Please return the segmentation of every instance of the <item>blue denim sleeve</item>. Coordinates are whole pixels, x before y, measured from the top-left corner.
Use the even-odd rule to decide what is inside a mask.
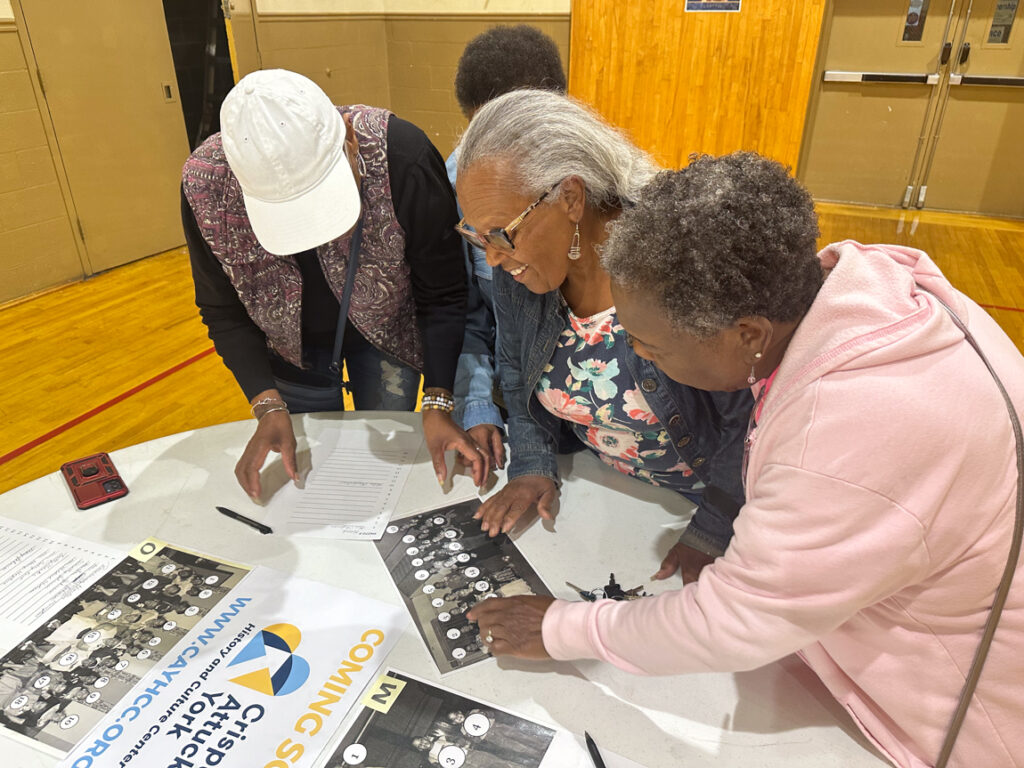
[[[534,475],[547,477],[558,483],[555,437],[532,418],[528,410],[528,402],[533,393],[527,390],[528,382],[524,369],[523,314],[510,311],[509,294],[511,279],[500,270],[495,270],[493,281],[495,311],[501,336],[498,345],[498,368],[502,391],[508,413],[508,426],[510,457],[507,473],[507,480],[526,475]]]
[[[710,394],[721,418],[719,447],[712,458],[711,475],[692,519],[680,538],[680,542],[706,554],[717,557],[725,553],[733,534],[733,524],[744,502],[741,475],[745,437],[753,401],[750,391],[745,389],[737,392],[715,392]]]

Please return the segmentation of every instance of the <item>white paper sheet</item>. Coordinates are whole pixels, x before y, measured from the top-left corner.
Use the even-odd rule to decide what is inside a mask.
[[[8,651],[57,607],[64,605],[125,556],[124,552],[28,524],[0,517],[0,650]]]
[[[422,441],[419,432],[357,430],[332,430],[333,434],[322,434],[319,445],[312,448],[313,469],[302,490],[289,493],[276,503],[291,503],[286,525],[290,533],[344,539],[379,539],[392,515]],[[323,446],[332,447],[328,454]]]

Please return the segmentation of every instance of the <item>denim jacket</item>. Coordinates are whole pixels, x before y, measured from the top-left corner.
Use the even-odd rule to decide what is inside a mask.
[[[487,264],[484,251],[462,242],[468,280],[466,326],[462,350],[458,362],[454,393],[456,404],[453,418],[466,430],[483,423],[493,424],[500,427],[504,421],[493,399],[495,379],[495,355],[497,332],[492,299],[492,268]],[[456,182],[458,151],[457,147],[446,160],[446,168],[449,180],[454,190]]]
[[[716,557],[724,552],[732,535],[732,524],[744,501],[741,478],[744,439],[753,400],[749,389],[736,392],[708,392],[679,384],[630,349],[622,362],[642,390],[649,407],[667,432],[681,460],[686,462],[705,484],[698,507],[680,542]],[[558,482],[556,454],[583,448],[569,424],[553,415],[540,404],[534,393],[544,368],[552,357],[558,337],[568,322],[564,301],[557,290],[538,296],[517,283],[502,270],[494,270],[493,283],[494,304],[501,333],[499,368],[501,387],[508,412],[510,459],[507,475],[509,480],[522,475],[541,475]]]

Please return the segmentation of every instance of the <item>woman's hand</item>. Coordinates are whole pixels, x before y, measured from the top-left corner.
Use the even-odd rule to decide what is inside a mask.
[[[687,584],[697,581],[703,568],[714,562],[716,558],[678,542],[669,552],[661,564],[659,571],[652,576],[652,580],[662,580],[671,577],[677,570],[681,571],[683,583]]]
[[[505,460],[505,451],[503,442],[504,436],[503,430],[494,424],[482,423],[469,429],[468,433],[478,447],[488,458],[492,466],[498,469],[504,468]]]
[[[466,613],[467,618],[477,623],[481,639],[487,644],[493,656],[509,655],[522,658],[539,660],[551,658],[543,644],[542,629],[543,617],[554,600],[551,596],[522,595],[508,598],[499,598],[483,600]]]
[[[465,465],[470,467],[474,484],[478,487],[483,485],[489,471],[488,455],[480,451],[472,438],[456,424],[448,412],[438,409],[424,409],[422,413],[424,435],[439,484],[443,485],[447,479],[448,473],[445,457],[445,450],[455,450]]]
[[[235,468],[235,475],[240,485],[251,498],[258,501],[261,493],[260,472],[270,451],[280,452],[284,467],[288,475],[294,482],[298,481],[296,454],[296,440],[290,416],[286,410],[275,410],[264,414],[258,421],[255,433],[248,443]]]
[[[546,520],[554,520],[552,508],[559,492],[554,481],[546,477],[534,475],[523,475],[510,480],[504,488],[482,504],[473,517],[481,521],[481,529],[492,538],[500,533],[508,533],[520,517],[535,504],[539,515]]]

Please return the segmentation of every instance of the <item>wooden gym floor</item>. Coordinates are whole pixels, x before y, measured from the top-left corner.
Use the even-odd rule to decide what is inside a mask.
[[[169,434],[249,417],[247,402],[214,351],[194,305],[187,254],[183,248],[136,262],[83,281],[0,307],[0,358],[3,372],[0,393],[0,493],[58,469],[62,462],[100,451],[110,451]],[[946,214],[819,204],[823,244],[842,239],[905,244],[927,251],[956,286],[985,306],[1023,351],[1024,342],[1024,222]]]

